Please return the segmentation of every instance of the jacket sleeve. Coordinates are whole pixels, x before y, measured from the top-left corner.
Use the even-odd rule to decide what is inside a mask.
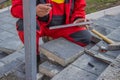
[[[86,13],[85,12],[85,8],[86,4],[85,0],[75,0],[73,13],[72,14],[71,21],[72,23],[75,19],[80,18],[85,18]]]
[[[22,0],[12,0],[12,2],[11,13],[14,17],[23,19],[23,7]]]

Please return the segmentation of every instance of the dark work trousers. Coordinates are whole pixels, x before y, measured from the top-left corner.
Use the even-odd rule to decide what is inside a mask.
[[[39,49],[38,51],[39,47],[39,38],[43,36],[49,36],[53,38],[54,39],[58,39],[56,38],[62,37],[66,39],[79,45],[83,47],[89,44],[91,40],[91,36],[92,37],[89,31],[84,27],[72,27],[68,28],[54,29],[50,30],[50,29],[44,26],[43,28],[41,24],[40,28],[38,25],[40,25],[38,21],[37,23],[36,28],[37,29],[36,32],[36,41],[37,51],[36,49],[37,53],[38,56],[39,52]],[[23,27],[23,19],[22,21],[21,19],[17,21],[17,26],[16,26],[18,33],[19,37],[24,44],[24,34],[23,30],[24,32]]]

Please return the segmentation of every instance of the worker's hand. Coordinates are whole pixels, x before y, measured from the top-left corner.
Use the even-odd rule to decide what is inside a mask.
[[[89,21],[88,19],[80,18],[77,19],[73,22],[74,24],[77,23]]]
[[[37,16],[42,17],[43,17],[49,14],[49,13],[52,8],[51,9],[51,4],[47,3],[48,4],[38,4],[36,8],[36,12]]]
[[[82,18],[83,19],[79,18],[77,19],[73,22],[73,24],[82,22],[86,22],[90,20],[86,19]],[[88,26],[90,25],[82,25],[82,27],[86,27],[88,30]]]

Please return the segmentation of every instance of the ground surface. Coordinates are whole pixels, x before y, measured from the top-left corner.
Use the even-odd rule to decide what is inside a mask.
[[[0,26],[1,24],[0,30],[1,34],[0,32],[0,46],[1,46],[12,49],[19,49],[16,47],[20,45],[18,44],[21,44],[18,39],[17,34],[15,28],[15,23],[17,19],[15,19],[11,16],[9,11],[6,11],[0,14]],[[120,25],[119,21],[120,17],[119,19],[119,15],[115,17],[114,15],[107,15],[107,16],[102,18],[98,20],[98,23],[97,21],[95,22],[99,24],[98,25],[97,24],[95,30],[96,28],[100,30],[99,28],[101,27],[97,26],[100,24],[100,25],[104,25],[102,26],[106,28],[106,26],[110,27],[111,29],[108,30],[110,31],[107,32],[107,30],[103,28],[102,31],[104,29],[106,32],[104,33],[105,35],[110,34],[108,32],[110,32],[112,31],[110,30],[115,28],[112,28],[113,26],[116,27],[117,25],[117,28],[119,23]],[[9,78],[14,75],[8,75],[8,79],[7,77],[4,79],[5,78],[1,78],[0,80],[15,80],[16,78],[17,77]],[[73,67],[73,70],[77,70],[78,69]],[[112,16],[112,20],[108,18],[111,18]],[[12,44],[13,44],[17,44],[13,46]],[[107,0],[105,1],[109,1],[111,0]],[[68,79],[67,79],[65,80],[70,80]],[[117,1],[119,0],[115,0]],[[101,24],[99,23],[101,22]],[[109,24],[111,25],[108,25]],[[7,36],[4,36],[5,35]],[[12,42],[13,40],[13,43]],[[77,74],[77,71],[76,72]]]

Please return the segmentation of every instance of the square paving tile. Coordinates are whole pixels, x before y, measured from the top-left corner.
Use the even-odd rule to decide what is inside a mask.
[[[7,48],[13,50],[18,50],[19,48],[20,46],[21,48],[21,44],[22,44],[18,37],[14,37],[16,36],[9,38],[5,39],[7,40],[2,41],[2,43],[0,43],[0,46],[4,48]]]
[[[42,45],[40,45],[40,49],[41,53],[42,53],[48,57],[50,59],[56,62],[57,62],[62,65],[65,66],[72,62],[73,61],[81,55],[83,54],[84,48],[78,45],[67,40],[63,38],[60,38],[53,40],[46,43]]]
[[[6,31],[4,31],[0,33],[0,39],[3,40],[4,40],[11,37],[16,36],[14,34]]]
[[[12,25],[8,23],[8,24],[5,23],[1,25],[0,29],[8,30],[15,27],[15,26]]]
[[[66,68],[57,75],[50,80],[96,80],[97,76],[93,74],[79,68],[71,65],[70,66]]]
[[[101,61],[100,60],[86,54],[84,54],[75,61],[74,62],[73,64],[72,62],[73,65],[79,67],[79,68],[84,70],[95,74],[99,76],[105,69],[105,68],[109,65]]]

